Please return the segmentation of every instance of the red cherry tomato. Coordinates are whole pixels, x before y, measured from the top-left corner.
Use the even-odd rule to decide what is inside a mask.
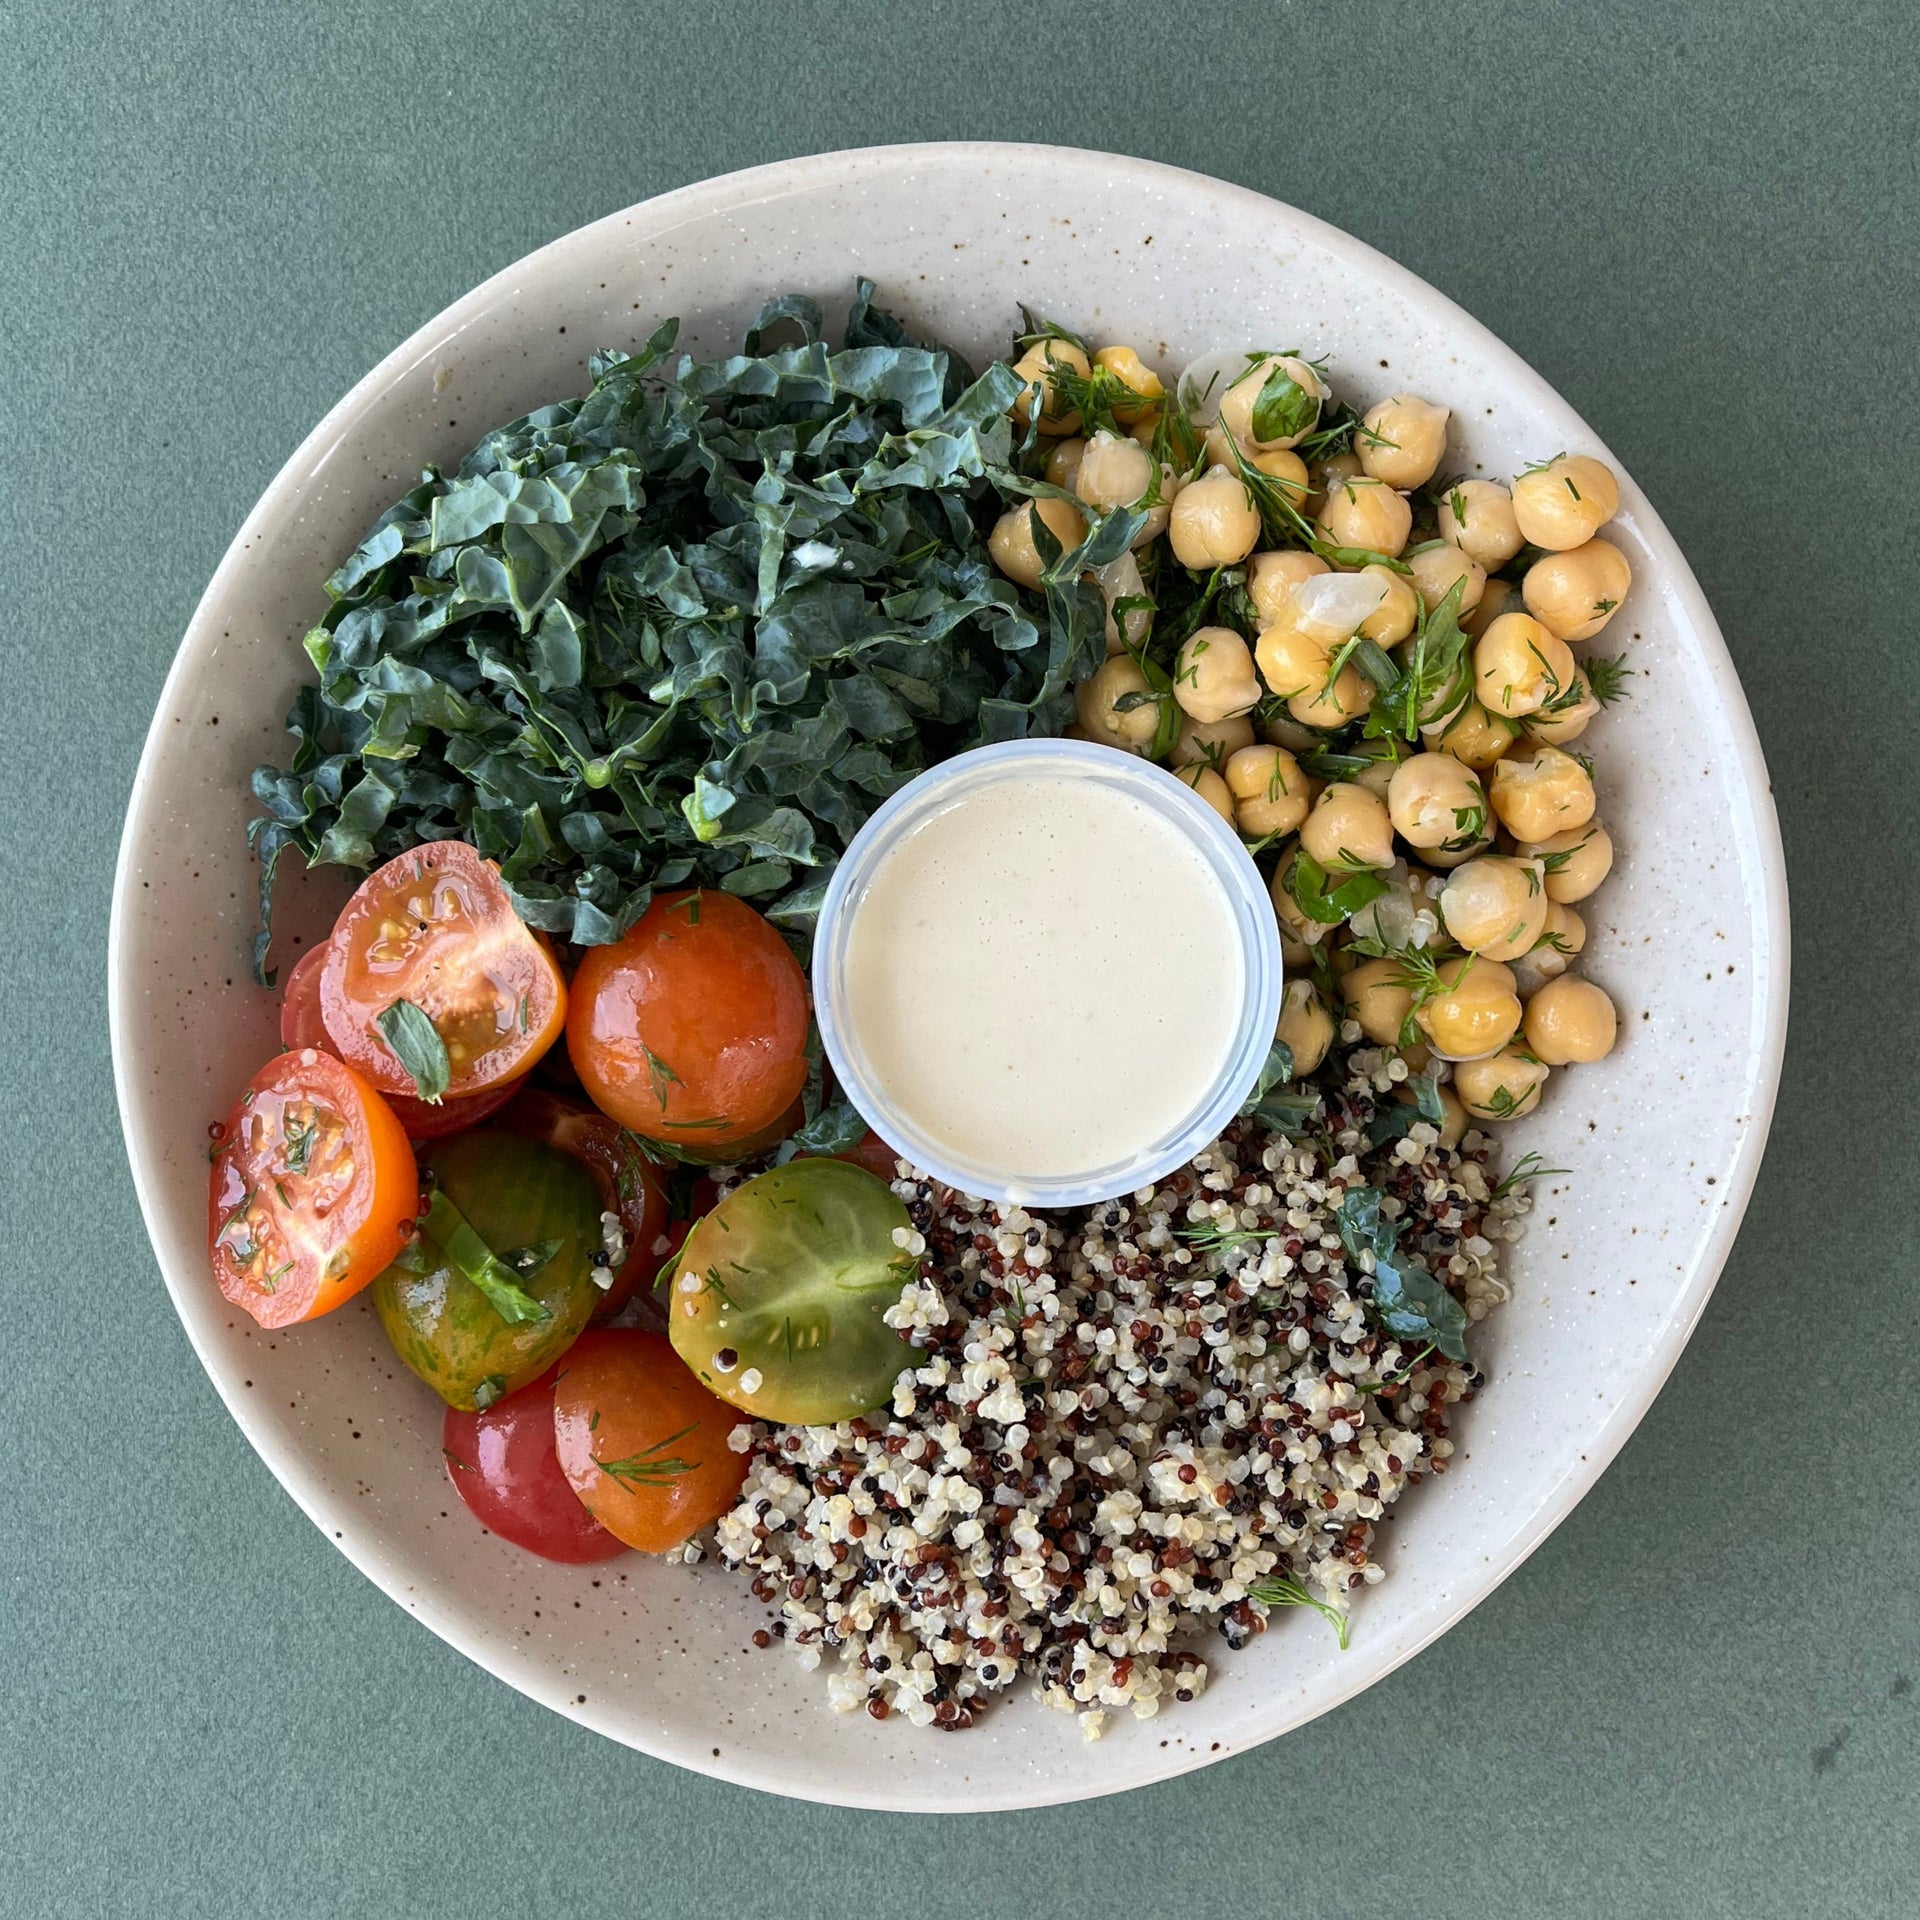
[[[550,949],[518,917],[495,868],[462,841],[443,841],[420,846],[377,869],[358,888],[335,926],[321,973],[320,1004],[328,1034],[339,1056],[384,1092],[412,1095],[417,1083],[377,1023],[402,1000],[424,1013],[447,1052],[449,1097],[477,1094],[521,1079],[561,1034],[565,1021],[568,993]]]
[[[586,1166],[600,1190],[603,1208],[619,1216],[628,1254],[594,1311],[595,1321],[610,1319],[624,1308],[637,1288],[650,1288],[668,1253],[660,1243],[667,1227],[668,1201],[660,1175],[616,1121],[583,1102],[531,1086],[520,1092],[496,1124],[504,1130],[541,1140],[572,1155]]]
[[[573,1492],[556,1456],[554,1413],[557,1366],[479,1413],[449,1407],[443,1420],[443,1449],[448,1475],[465,1505],[484,1526],[508,1542],[551,1561],[584,1565],[618,1556],[629,1549],[596,1521]]]
[[[751,1140],[777,1121],[800,1093],[806,1078],[807,991],[800,966],[776,930],[747,904],[721,891],[663,894],[619,942],[587,950],[575,975],[568,1027],[568,1052],[593,1103],[635,1132],[704,1154]]]
[[[305,1048],[279,1055],[256,1075],[229,1116],[214,1157],[209,1184],[209,1245],[215,1276],[224,1296],[271,1329],[311,1319],[346,1302],[398,1255],[418,1208],[418,1177],[413,1152],[399,1124],[377,1093],[352,1070],[319,1049]]]
[[[518,1081],[477,1094],[445,1096],[437,1105],[404,1093],[388,1093],[384,1097],[410,1140],[423,1142],[462,1132],[481,1123],[519,1092]],[[321,981],[329,946],[323,944],[306,952],[288,973],[279,1017],[282,1043],[289,1050],[308,1046],[338,1055],[326,1029],[321,1010]]]
[[[585,1332],[561,1361],[555,1397],[555,1449],[562,1469],[578,1498],[607,1529],[643,1552],[666,1552],[713,1522],[733,1504],[745,1479],[747,1460],[727,1447],[728,1436],[741,1417],[700,1385],[663,1336],[635,1329],[598,1329]]]

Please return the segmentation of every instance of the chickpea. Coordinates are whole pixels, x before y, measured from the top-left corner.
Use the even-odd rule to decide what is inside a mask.
[[[1230,826],[1235,825],[1235,809],[1232,795],[1220,774],[1204,763],[1195,763],[1176,770],[1175,776],[1188,786]]]
[[[1477,606],[1461,616],[1459,623],[1463,630],[1477,640],[1493,622],[1504,613],[1522,611],[1523,605],[1518,586],[1504,579],[1490,578],[1486,583]]]
[[[1174,770],[1200,763],[1219,768],[1235,753],[1253,744],[1252,722],[1244,715],[1228,717],[1214,722],[1201,722],[1183,712],[1174,746],[1167,757]]]
[[[1394,773],[1407,757],[1403,743],[1393,738],[1356,741],[1347,751],[1369,763],[1364,769],[1356,770],[1346,776],[1350,782],[1367,790],[1385,802]]]
[[[1526,609],[1550,631],[1565,641],[1584,641],[1595,637],[1607,625],[1631,586],[1631,568],[1620,548],[1598,537],[1572,550],[1547,554],[1528,569],[1521,584]]]
[[[1524,542],[1516,519],[1511,492],[1496,483],[1482,480],[1467,480],[1456,483],[1441,501],[1437,517],[1440,535],[1489,572],[1499,570],[1519,552]]]
[[[1350,451],[1330,456],[1316,467],[1309,469],[1310,490],[1306,504],[1302,510],[1309,518],[1317,518],[1331,493],[1361,475],[1363,471],[1357,456]]]
[[[1513,724],[1489,712],[1475,700],[1470,700],[1439,734],[1438,745],[1441,750],[1471,768],[1484,773],[1515,745],[1516,730]]]
[[[1346,1014],[1358,1023],[1365,1037],[1377,1045],[1394,1046],[1413,1008],[1414,995],[1401,962],[1391,958],[1377,958],[1360,961],[1340,982]]]
[[[1487,801],[1480,781],[1474,771],[1449,753],[1424,752],[1401,762],[1393,772],[1386,796],[1390,819],[1401,839],[1415,849],[1458,850],[1473,845],[1486,834]]]
[[[1318,522],[1325,539],[1337,545],[1365,549],[1392,557],[1399,555],[1411,531],[1412,509],[1404,497],[1381,481],[1361,475],[1329,488]]]
[[[1070,492],[1075,490],[1077,477],[1088,442],[1077,435],[1056,440],[1048,453],[1044,469],[1044,478],[1051,484]]]
[[[1440,897],[1441,917],[1451,938],[1464,948],[1492,960],[1504,961],[1529,952],[1544,928],[1548,902],[1539,861],[1486,854],[1454,869]]]
[[[1550,704],[1525,718],[1521,724],[1526,737],[1532,742],[1558,746],[1578,739],[1601,710],[1601,703],[1594,695],[1584,674],[1576,673],[1573,687]]]
[[[1219,398],[1219,421],[1243,446],[1255,450],[1292,447],[1316,426],[1328,390],[1315,369],[1304,360],[1290,356],[1266,356],[1248,367]],[[1255,417],[1261,397],[1271,377],[1283,373],[1297,388],[1283,429],[1264,435],[1255,432]]]
[[[1589,456],[1562,456],[1516,478],[1511,497],[1518,529],[1526,541],[1549,552],[1571,549],[1587,543],[1618,511],[1619,493],[1616,478],[1605,464]]]
[[[1503,757],[1492,770],[1489,792],[1492,805],[1505,829],[1519,842],[1539,842],[1559,832],[1584,826],[1592,817],[1596,803],[1592,779],[1578,761],[1555,747],[1541,746],[1524,754],[1516,753]]]
[[[1148,606],[1132,606],[1116,619],[1114,609],[1119,601],[1147,599],[1144,580],[1133,552],[1129,551],[1094,571],[1094,577],[1106,601],[1107,608],[1105,634],[1107,653],[1112,655],[1144,644],[1151,629],[1152,609]]]
[[[1091,374],[1091,364],[1085,352],[1075,343],[1054,337],[1035,342],[1015,361],[1013,371],[1027,383],[1025,390],[1016,398],[1012,411],[1017,424],[1023,429],[1029,424],[1036,391],[1041,405],[1039,431],[1046,436],[1065,436],[1077,434],[1081,424],[1078,411],[1064,408],[1056,391],[1054,369],[1066,369],[1084,379]]]
[[[1259,471],[1278,482],[1284,494],[1296,510],[1303,510],[1309,490],[1309,485],[1306,463],[1291,449],[1273,447],[1242,456]]]
[[[1604,881],[1613,864],[1613,845],[1606,829],[1596,821],[1582,827],[1561,832],[1543,841],[1521,844],[1516,851],[1521,859],[1538,862],[1543,869],[1545,890],[1550,901],[1569,904],[1585,899]]]
[[[1324,743],[1324,735],[1312,728],[1301,724],[1283,712],[1271,712],[1259,724],[1261,738],[1272,744],[1283,747],[1294,753],[1307,752]]]
[[[1437,990],[1429,993],[1414,1015],[1415,1024],[1426,1034],[1436,1053],[1449,1060],[1469,1060],[1498,1050],[1519,1030],[1523,1012],[1512,972],[1506,966],[1467,955],[1441,961],[1437,969]]]
[[[1573,685],[1577,673],[1569,647],[1528,614],[1510,613],[1495,621],[1477,641],[1472,652],[1476,691],[1482,705],[1500,717],[1516,721],[1555,699]]]
[[[1331,571],[1328,563],[1314,554],[1302,550],[1255,553],[1248,562],[1246,590],[1263,627],[1276,624],[1290,604],[1288,597],[1293,586],[1305,579]]]
[[[1132,704],[1122,711],[1117,704],[1129,695],[1152,694],[1144,673],[1132,656],[1123,654],[1111,657],[1074,691],[1078,721],[1094,741],[1143,755],[1150,750],[1159,722],[1159,706],[1152,698]]]
[[[1462,1063],[1455,1070],[1453,1085],[1468,1114],[1479,1119],[1507,1120],[1522,1117],[1538,1105],[1540,1093],[1550,1073],[1547,1065],[1516,1047],[1508,1046],[1489,1058]]]
[[[1567,973],[1543,986],[1527,1004],[1524,1027],[1528,1050],[1547,1066],[1595,1062],[1605,1057],[1614,1047],[1618,1023],[1614,1005],[1603,989],[1590,982]]]
[[[1457,848],[1447,847],[1424,850],[1420,856],[1421,864],[1439,873],[1449,872],[1490,851],[1496,836],[1490,812],[1482,835]]]
[[[1124,344],[1100,348],[1094,355],[1094,365],[1113,374],[1134,394],[1140,396],[1139,402],[1116,402],[1113,411],[1116,419],[1129,426],[1148,412],[1158,412],[1154,404],[1164,398],[1165,388],[1159,376],[1143,363],[1134,349]]]
[[[1512,967],[1523,998],[1529,997],[1548,981],[1564,974],[1571,962],[1583,950],[1587,937],[1585,923],[1573,908],[1550,901],[1545,928],[1533,949],[1513,962]]]
[[[1311,968],[1314,958],[1314,949],[1298,939],[1283,925],[1280,932],[1280,943],[1283,965],[1292,973],[1297,974]]]
[[[1189,568],[1206,569],[1236,563],[1253,551],[1261,534],[1260,518],[1239,478],[1224,468],[1216,466],[1182,489],[1173,503],[1169,523],[1169,538],[1176,559]]]
[[[1366,413],[1353,441],[1364,472],[1396,489],[1409,490],[1422,486],[1435,474],[1445,453],[1450,410],[1413,395],[1400,394],[1379,403]]]
[[[1250,745],[1232,754],[1224,764],[1224,779],[1235,803],[1235,821],[1242,835],[1255,839],[1295,832],[1307,816],[1309,805],[1306,778],[1293,754],[1273,745]]]
[[[1333,782],[1321,793],[1300,829],[1301,848],[1330,872],[1389,868],[1393,863],[1392,829],[1385,802],[1365,788],[1349,782]]]
[[[1263,631],[1255,645],[1256,661],[1269,690],[1287,701],[1289,713],[1299,724],[1324,730],[1338,728],[1371,710],[1374,685],[1347,661],[1333,674],[1334,655],[1346,642],[1328,638],[1325,629],[1302,621],[1296,615]]]
[[[1261,689],[1250,650],[1242,637],[1230,628],[1210,626],[1197,629],[1183,644],[1176,658],[1173,680],[1174,697],[1185,713],[1205,723],[1252,711],[1261,697]]]
[[[1409,637],[1417,627],[1420,596],[1411,578],[1377,563],[1371,563],[1361,569],[1358,577],[1380,579],[1387,590],[1380,604],[1358,627],[1358,632],[1386,649],[1397,646]]]
[[[1429,611],[1434,611],[1458,582],[1460,589],[1459,610],[1462,614],[1473,611],[1486,587],[1486,570],[1461,551],[1443,542],[1434,542],[1415,549],[1405,556],[1413,586]]]
[[[1072,549],[1086,537],[1085,519],[1070,503],[1049,496],[1012,509],[1000,516],[987,541],[991,558],[1002,573],[1020,585],[1038,589],[1045,569],[1034,538],[1032,516],[1037,515],[1063,549]]]
[[[1319,946],[1331,929],[1306,915],[1293,897],[1288,884],[1295,865],[1295,859],[1291,857],[1282,860],[1276,869],[1269,886],[1269,895],[1282,931],[1284,959],[1286,941],[1290,938],[1306,950]]]
[[[1134,504],[1152,488],[1153,464],[1149,453],[1132,441],[1102,429],[1085,442],[1073,489],[1080,499],[1100,513]]]
[[[1310,1074],[1323,1063],[1335,1037],[1336,1026],[1332,1015],[1309,980],[1297,978],[1289,980],[1284,989],[1275,1038],[1290,1049],[1295,1077]]]

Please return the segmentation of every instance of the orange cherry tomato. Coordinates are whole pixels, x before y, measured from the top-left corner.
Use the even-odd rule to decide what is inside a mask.
[[[360,885],[336,925],[320,975],[320,1010],[335,1052],[383,1092],[413,1097],[419,1088],[377,1023],[402,1000],[424,1013],[448,1056],[447,1098],[475,1095],[520,1079],[562,1034],[568,1005],[565,983],[548,947],[518,917],[495,868],[462,841],[441,841],[416,848],[379,868]]]
[[[614,1536],[641,1551],[663,1552],[681,1544],[732,1506],[745,1479],[747,1462],[726,1444],[741,1416],[703,1388],[663,1336],[636,1329],[601,1329],[585,1332],[561,1361],[555,1393],[555,1448],[562,1470],[587,1511]]]
[[[637,1288],[651,1288],[668,1253],[662,1242],[668,1222],[668,1197],[660,1175],[616,1121],[583,1102],[539,1088],[527,1088],[507,1107],[496,1124],[502,1130],[541,1140],[581,1160],[599,1187],[603,1209],[617,1213],[628,1250],[593,1313],[595,1322],[610,1319],[624,1309]]]
[[[723,891],[664,894],[619,942],[587,950],[574,977],[568,1048],[583,1085],[595,1104],[637,1133],[700,1153],[750,1140],[778,1119],[800,1093],[806,1079],[807,991],[801,968],[776,930],[750,906]]]
[[[278,1056],[256,1075],[229,1117],[214,1156],[209,1186],[209,1245],[215,1276],[223,1294],[266,1328],[284,1327],[331,1311],[360,1291],[398,1255],[418,1208],[418,1177],[412,1148],[392,1112],[363,1078],[326,1052],[305,1048]]]
[[[520,1091],[516,1081],[480,1093],[448,1096],[434,1104],[403,1093],[387,1093],[384,1097],[411,1141],[424,1142],[464,1131],[481,1123]],[[286,1048],[314,1047],[331,1053],[336,1052],[322,1018],[319,992],[329,946],[325,944],[307,951],[289,972],[284,989],[280,1015],[281,1039]]]

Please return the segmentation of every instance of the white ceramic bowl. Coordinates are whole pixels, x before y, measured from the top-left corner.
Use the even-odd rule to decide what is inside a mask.
[[[256,879],[244,842],[249,768],[286,752],[280,719],[305,666],[297,638],[324,607],[320,580],[428,460],[449,461],[492,424],[582,387],[590,349],[636,343],[660,314],[682,314],[693,349],[729,350],[768,291],[799,287],[841,307],[857,271],[877,279],[886,305],[980,357],[1004,348],[1017,300],[1172,366],[1222,344],[1298,345],[1329,360],[1339,390],[1365,403],[1404,386],[1455,408],[1454,462],[1498,477],[1564,448],[1607,454],[1594,433],[1505,346],[1435,291],[1353,239],[1259,195],[1142,161],[1037,147],[944,145],[823,155],[708,181],[614,215],[543,248],[462,299],[391,354],[326,417],[269,487],[219,566],[168,677],[131,798],[111,921],[111,1020],[118,1090],[134,1178],[173,1302],[213,1381],[255,1448],[319,1528],[403,1607],[514,1687],[611,1737],[696,1770],[803,1798],[904,1810],[996,1809],[1098,1795],[1198,1766],[1298,1726],[1390,1672],[1482,1600],[1565,1517],[1643,1416],[1699,1317],[1734,1236],[1762,1154],[1784,1041],[1787,951],[1784,871],[1765,769],[1733,668],[1708,606],[1667,531],[1629,478],[1612,535],[1630,555],[1636,583],[1605,645],[1628,645],[1635,695],[1588,734],[1621,860],[1591,910],[1588,969],[1620,1002],[1624,1043],[1605,1064],[1557,1075],[1543,1112],[1511,1135],[1576,1176],[1549,1182],[1511,1269],[1517,1295],[1477,1337],[1490,1384],[1465,1421],[1453,1471],[1408,1496],[1387,1534],[1388,1582],[1359,1598],[1348,1653],[1312,1615],[1286,1615],[1238,1656],[1210,1642],[1217,1678],[1203,1699],[1085,1745],[1073,1722],[1021,1698],[956,1738],[829,1712],[822,1683],[781,1652],[748,1651],[760,1611],[734,1576],[629,1558],[608,1569],[550,1567],[480,1533],[439,1471],[440,1403],[395,1362],[364,1303],[289,1334],[262,1333],[219,1297],[205,1267],[205,1128],[277,1042],[273,1005],[247,978]],[[323,872],[282,924],[323,930],[346,879]]]

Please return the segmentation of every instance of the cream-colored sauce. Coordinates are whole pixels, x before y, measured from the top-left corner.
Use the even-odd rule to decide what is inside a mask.
[[[847,1019],[853,1039],[892,1105],[958,1165],[982,1169],[1005,1182],[1083,1174],[1132,1158],[1196,1112],[1231,1051],[1244,988],[1244,962],[1224,887],[1178,829],[1137,799],[1095,780],[1035,772],[976,790],[926,821],[883,858],[853,909],[846,952]]]

